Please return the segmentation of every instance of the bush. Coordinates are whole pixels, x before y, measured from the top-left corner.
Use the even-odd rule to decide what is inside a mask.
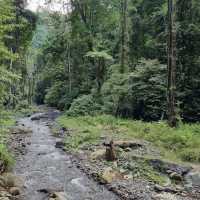
[[[55,84],[45,91],[47,91],[47,93],[45,97],[45,103],[49,105],[50,106],[57,107],[60,100],[65,93],[66,88],[64,87],[63,86],[63,82],[56,82]]]
[[[100,104],[96,102],[95,98],[91,95],[84,95],[74,100],[68,112],[66,113],[70,116],[79,116],[90,115],[94,115],[98,113],[100,113],[101,109],[101,105]]]
[[[191,162],[200,162],[200,152],[199,148],[194,149],[190,148],[188,148],[184,149],[180,154],[180,158],[184,161]]]

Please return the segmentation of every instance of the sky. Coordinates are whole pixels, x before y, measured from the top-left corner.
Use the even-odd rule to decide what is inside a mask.
[[[39,9],[38,8],[42,7],[43,8],[47,8],[52,11],[55,11],[64,12],[63,9],[63,3],[62,3],[63,1],[66,2],[66,0],[53,0],[51,4],[47,6],[46,4],[45,6],[45,0],[28,0],[28,4],[27,9],[31,10],[35,12]]]

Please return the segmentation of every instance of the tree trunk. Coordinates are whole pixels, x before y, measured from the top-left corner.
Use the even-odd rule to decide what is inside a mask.
[[[121,0],[121,57],[120,72],[123,73],[124,73],[128,63],[127,53],[128,49],[128,44],[127,46],[128,39],[127,22],[127,16],[128,4],[127,0]]]
[[[168,90],[167,88],[168,96],[167,94],[168,98],[168,122],[171,127],[176,127],[177,125],[176,106],[175,96],[176,88],[176,40],[175,21],[175,17],[174,0],[168,0]]]

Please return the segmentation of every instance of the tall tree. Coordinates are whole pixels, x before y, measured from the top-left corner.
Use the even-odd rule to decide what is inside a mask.
[[[128,4],[128,0],[121,0],[121,49],[120,72],[123,73],[124,73],[128,63],[128,52],[127,54],[128,48],[128,44],[127,46],[128,38],[127,21]]]
[[[175,20],[175,5],[174,0],[168,0],[168,86],[167,90],[168,94],[168,122],[171,127],[176,127],[177,125],[176,106],[175,94],[176,90],[176,39]]]

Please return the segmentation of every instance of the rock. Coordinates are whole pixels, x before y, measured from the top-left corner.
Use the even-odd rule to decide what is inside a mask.
[[[6,191],[1,191],[0,194],[0,200],[7,200],[8,198],[8,200],[13,196],[11,194]]]
[[[1,176],[0,178],[0,187],[6,187],[4,179],[1,179]]]
[[[106,150],[104,149],[101,149],[97,150],[95,152],[91,153],[90,158],[90,159],[95,160],[96,160],[100,159],[105,158]]]
[[[14,196],[16,196],[20,194],[20,189],[17,187],[11,187],[9,191],[11,195],[12,194]]]
[[[6,167],[4,161],[0,160],[0,173],[3,173],[5,171]]]
[[[155,185],[154,188],[155,191],[158,192],[163,192],[164,191],[164,187],[163,187],[159,185]]]
[[[0,186],[0,192],[2,192],[6,191],[5,187]]]
[[[125,149],[125,152],[131,152],[133,150],[129,147]]]
[[[127,174],[129,175],[124,175],[124,179],[127,180],[133,180],[133,175],[131,174]]]
[[[57,141],[55,145],[56,148],[64,149],[65,145],[65,142],[61,141]]]
[[[168,187],[164,187],[159,185],[155,185],[154,188],[155,191],[157,192],[161,192],[174,193],[178,193],[179,191],[175,188]]]
[[[23,126],[17,126],[19,127],[15,127],[11,129],[11,134],[28,134],[32,132],[32,130]]]
[[[33,115],[32,115],[31,119],[32,121],[36,121],[41,119],[48,118],[48,115],[45,113],[38,113]]]
[[[10,198],[6,197],[0,197],[0,200],[10,200]]]
[[[26,146],[26,144],[25,143],[21,143],[21,146],[25,148]]]
[[[182,177],[188,173],[188,172],[192,170],[192,168],[190,167],[184,166],[174,163],[167,162],[163,160],[157,159],[151,159],[150,158],[149,163],[154,169],[159,171],[165,174],[168,174],[169,175],[175,172],[177,176],[178,176],[178,175]]]
[[[154,199],[157,200],[178,200],[176,196],[172,194],[168,193],[160,193],[162,194],[158,194],[154,196]]]
[[[24,185],[22,180],[18,177],[11,173],[4,173],[1,177],[0,175],[0,180],[4,182],[4,186],[7,187],[23,187],[23,185]]]
[[[112,183],[114,181],[118,180],[122,180],[123,178],[123,177],[119,172],[115,170],[110,167],[109,167],[105,169],[102,175],[103,182],[106,183]]]
[[[49,200],[53,199],[51,200],[67,200],[66,196],[64,192],[56,192],[50,195],[50,198]]]
[[[196,171],[197,172],[191,172],[187,174],[184,178],[185,184],[184,184],[187,189],[191,189],[193,187],[200,187],[200,172]]]
[[[128,141],[122,140],[120,141],[114,141],[114,146],[119,147],[123,149],[132,148],[130,149],[138,148],[146,146],[145,145],[143,141],[136,140]],[[111,144],[108,142],[104,142],[104,144],[103,142],[104,146],[108,146]]]
[[[178,181],[182,181],[183,179],[183,177],[179,174],[175,172],[173,172],[170,174],[170,178],[173,180]]]

